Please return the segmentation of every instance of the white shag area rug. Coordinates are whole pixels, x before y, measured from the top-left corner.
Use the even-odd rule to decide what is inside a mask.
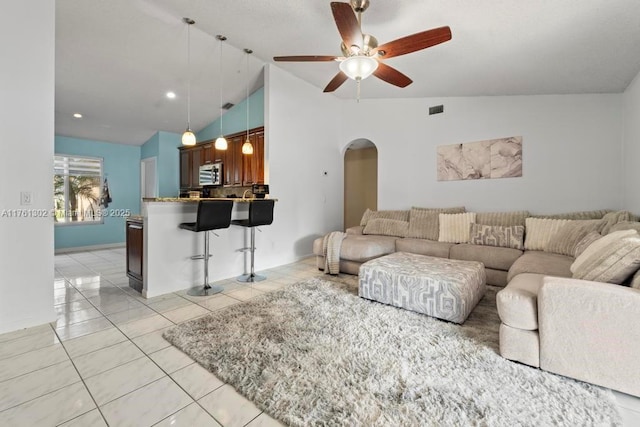
[[[491,287],[466,322],[460,326],[404,310],[359,298],[357,294],[357,278],[342,277],[338,279],[313,278],[177,326],[164,333],[165,338],[276,419],[290,425],[355,426],[565,426],[622,425],[613,394],[608,390],[508,361],[497,354],[499,320],[495,308],[495,288]]]

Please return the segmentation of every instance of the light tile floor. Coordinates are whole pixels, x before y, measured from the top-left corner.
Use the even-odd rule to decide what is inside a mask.
[[[318,274],[313,258],[266,271],[269,280],[251,285],[241,284],[232,279],[217,282],[225,288],[222,294],[202,298],[189,296],[183,291],[148,299],[128,287],[128,279],[125,275],[125,248],[56,255],[55,260],[55,304],[58,320],[54,323],[0,335],[0,425],[15,426],[192,426],[234,426],[265,427],[281,425],[235,391],[164,340],[161,333],[168,327],[281,288],[301,280]],[[616,393],[625,426],[640,426],[640,399]]]

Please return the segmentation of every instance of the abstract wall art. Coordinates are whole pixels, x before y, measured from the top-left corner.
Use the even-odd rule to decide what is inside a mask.
[[[437,167],[437,181],[484,179],[522,177],[522,136],[504,138],[459,144],[437,146],[437,153],[438,162]]]

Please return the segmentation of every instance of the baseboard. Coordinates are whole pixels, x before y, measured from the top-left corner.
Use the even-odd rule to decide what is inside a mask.
[[[124,247],[126,246],[125,241],[120,243],[116,243],[97,245],[92,245],[86,246],[65,248],[61,248],[55,249],[54,254],[60,254],[76,252],[80,252],[96,250],[105,249],[110,249]]]

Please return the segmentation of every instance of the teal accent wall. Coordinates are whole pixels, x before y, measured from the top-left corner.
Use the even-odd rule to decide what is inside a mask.
[[[155,134],[146,142],[141,146],[141,159],[156,157],[156,162],[157,168],[156,172],[158,181],[158,197],[177,197],[179,194],[179,152],[177,148],[181,146],[181,135],[168,132],[160,131]]]
[[[247,129],[246,110],[246,99],[234,106],[223,115],[222,120],[222,131],[224,135],[227,135],[242,131]],[[249,96],[249,129],[257,127],[264,126],[264,88],[261,88]],[[208,125],[195,134],[198,142],[214,139],[220,136],[220,119],[218,119]]]
[[[55,154],[62,154],[98,157],[103,159],[103,171],[108,181],[112,201],[107,209],[129,209],[132,214],[140,214],[140,169],[141,147],[129,145],[57,136],[55,136]],[[54,226],[55,248],[59,249],[125,242],[125,218],[116,216],[106,216],[103,224]]]

